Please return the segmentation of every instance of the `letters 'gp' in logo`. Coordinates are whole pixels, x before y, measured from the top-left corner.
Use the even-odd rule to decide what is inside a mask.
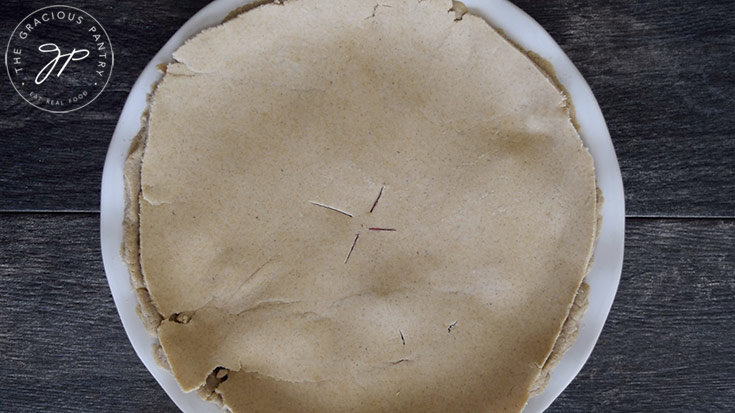
[[[5,62],[9,78],[15,89],[22,98],[35,107],[52,113],[65,113],[79,109],[89,104],[101,94],[110,78],[114,62],[113,52],[109,37],[99,22],[81,9],[64,5],[55,5],[39,9],[24,18],[16,27],[9,40],[5,55]]]

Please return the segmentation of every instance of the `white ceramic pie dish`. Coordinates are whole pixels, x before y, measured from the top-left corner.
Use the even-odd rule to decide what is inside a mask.
[[[544,392],[529,400],[524,413],[542,412],[555,400],[578,373],[591,353],[602,329],[613,302],[622,270],[624,235],[624,200],[622,180],[615,152],[602,114],[593,93],[581,75],[559,47],[539,24],[507,0],[466,0],[466,4],[470,11],[483,17],[493,26],[504,31],[507,36],[522,47],[535,52],[552,63],[561,83],[566,87],[574,102],[583,140],[594,158],[598,185],[605,197],[602,226],[594,256],[594,262],[587,277],[590,286],[589,307],[581,321],[577,340],[551,374],[551,378]],[[155,66],[171,61],[173,51],[204,28],[219,24],[230,11],[253,0],[216,0],[201,10],[177,31],[145,68],[132,89],[120,117],[109,148],[103,172],[101,198],[101,244],[104,266],[113,297],[128,337],[140,359],[179,408],[186,412],[220,412],[214,404],[202,401],[195,393],[186,394],[179,387],[170,373],[156,364],[153,351],[155,340],[146,331],[136,312],[137,301],[127,268],[121,257],[122,225],[125,205],[123,175],[124,161],[131,141],[140,129],[140,117],[146,107],[146,95],[160,75]]]

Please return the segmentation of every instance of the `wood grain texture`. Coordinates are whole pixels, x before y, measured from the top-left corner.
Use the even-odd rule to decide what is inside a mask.
[[[591,358],[580,374],[556,402],[550,412],[731,412],[735,410],[735,332],[732,328],[735,317],[735,220],[629,220],[626,235],[626,252],[622,279],[611,313]]]
[[[0,385],[4,390],[0,394],[0,412],[143,412],[176,411],[175,407],[138,359],[125,334],[110,293],[101,260],[98,234],[99,220],[97,214],[39,215],[0,214]]]
[[[562,47],[589,83],[605,115],[619,159],[626,191],[626,210],[632,216],[735,216],[735,123],[730,120],[735,109],[735,5],[729,0],[588,1],[576,0],[549,1],[515,0],[516,4],[537,20]]]
[[[636,219],[628,222],[625,268],[618,295],[601,338],[583,371],[551,408],[550,412],[647,411],[687,412],[692,411],[724,412],[735,411],[735,332],[731,327],[735,313],[735,220],[660,220]],[[100,260],[97,214],[0,214],[0,383],[0,411],[16,412],[57,411],[173,412],[178,411],[136,357],[126,337],[111,298]]]
[[[560,0],[516,0],[517,4],[543,25],[569,55],[591,85],[607,119],[620,161],[626,188],[627,211],[634,216],[735,216],[735,124],[730,120],[735,104],[735,15],[731,0],[662,0],[643,2]],[[92,104],[76,112],[61,115],[41,112],[20,100],[7,79],[0,80],[0,184],[0,210],[74,210],[97,211],[101,173],[107,147],[128,92],[141,70],[171,35],[208,0],[99,1],[83,0],[73,3],[96,17],[108,31],[116,57],[112,78],[105,92]],[[5,41],[21,18],[36,9],[51,4],[45,1],[5,0],[0,7],[0,39]]]

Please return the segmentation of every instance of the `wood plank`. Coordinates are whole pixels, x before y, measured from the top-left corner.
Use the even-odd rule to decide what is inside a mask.
[[[598,345],[582,372],[551,408],[551,412],[630,411],[735,411],[735,332],[731,329],[735,316],[735,220],[658,220],[636,219],[628,222],[625,268],[617,299]],[[119,321],[102,268],[98,235],[99,222],[97,214],[0,214],[0,380],[4,390],[0,395],[1,411],[142,411],[173,412],[177,410],[136,357]]]
[[[99,219],[96,214],[46,215],[16,215],[0,214],[0,381],[4,390],[0,395],[0,412],[173,412],[177,410],[137,357],[127,339],[112,299],[101,261],[98,231]]]
[[[537,20],[562,47],[589,83],[605,115],[620,162],[626,193],[626,210],[632,216],[735,216],[735,123],[730,121],[735,105],[735,17],[732,0],[662,0],[642,2],[558,0],[554,1],[514,0],[516,4]]]
[[[517,4],[540,22],[564,48],[592,86],[606,116],[620,160],[626,186],[628,214],[636,216],[735,216],[735,124],[729,120],[735,104],[735,17],[730,0],[659,0],[652,2],[553,0],[516,0]],[[0,80],[0,134],[3,138],[0,155],[0,210],[97,210],[100,178],[106,150],[127,93],[143,67],[178,27],[209,0],[100,1],[84,0],[74,3],[94,15],[108,30],[117,59],[110,83],[101,97],[84,109],[64,115],[47,114],[29,106],[16,95],[6,80]],[[7,0],[0,15],[0,33],[10,33],[21,17],[49,3],[41,0]]]
[[[735,221],[705,220],[629,220],[626,236],[626,251],[623,275],[614,306],[592,356],[580,374],[556,402],[550,412],[640,411],[671,412],[708,411],[735,412],[735,332],[732,328],[735,318]]]

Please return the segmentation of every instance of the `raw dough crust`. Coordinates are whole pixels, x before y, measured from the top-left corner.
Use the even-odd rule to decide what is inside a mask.
[[[537,66],[481,19],[441,0],[368,2],[355,0],[295,0],[257,7],[195,37],[179,49],[152,98],[145,128],[132,148],[126,172],[130,204],[126,218],[126,253],[146,324],[156,331],[171,369],[182,388],[218,399],[234,411],[501,411],[519,411],[563,350],[553,345],[573,341],[573,328],[560,333],[584,306],[584,295],[576,295],[590,259],[596,232],[597,200],[592,160],[571,121],[567,98]]]

